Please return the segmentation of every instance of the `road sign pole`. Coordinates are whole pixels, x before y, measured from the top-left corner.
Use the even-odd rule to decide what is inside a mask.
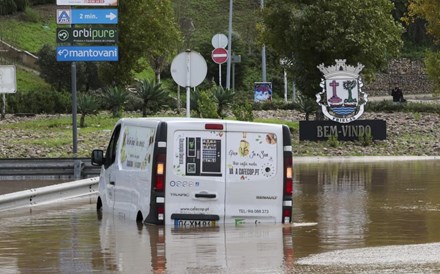
[[[221,73],[221,64],[219,64],[219,86],[223,87],[222,86],[222,82]]]
[[[190,52],[188,49],[186,52],[186,68],[187,70],[186,77],[186,115],[189,119],[190,117],[190,93],[191,79],[191,75]]]
[[[5,118],[6,106],[6,100],[5,93],[2,94],[3,103],[2,108],[1,119],[3,120]]]
[[[71,67],[71,80],[72,82],[71,86],[72,92],[72,126],[73,144],[72,149],[73,157],[75,157],[76,159],[77,153],[77,93],[76,74],[77,70],[76,66],[76,62],[72,62]]]

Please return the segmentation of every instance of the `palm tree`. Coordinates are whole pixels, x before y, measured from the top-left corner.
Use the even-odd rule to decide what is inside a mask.
[[[99,109],[99,103],[94,96],[87,94],[80,94],[79,98],[78,99],[78,110],[81,115],[80,122],[80,126],[81,128],[85,126],[85,116],[88,115],[96,115]]]
[[[169,92],[161,87],[161,83],[157,83],[157,84],[153,81],[149,81],[145,79],[140,82],[140,84],[136,90],[136,94],[143,100],[142,109],[142,116],[145,117],[147,116],[147,111],[149,110],[154,111],[158,111],[163,105],[167,105],[170,99]]]
[[[307,121],[309,120],[309,116],[318,109],[318,105],[315,100],[303,94],[299,94],[298,98],[297,96],[297,101],[294,102],[294,108],[295,108],[301,112],[305,113],[305,120]]]
[[[120,111],[122,107],[126,102],[127,101],[128,93],[124,90],[126,89],[119,88],[116,86],[114,87],[110,87],[104,88],[104,99],[108,107],[111,109],[113,118],[114,117],[120,117],[121,115]]]
[[[213,88],[213,94],[216,99],[218,105],[217,112],[218,116],[222,118],[225,118],[226,114],[224,113],[227,108],[233,103],[234,95],[235,97],[235,92],[231,89],[225,89],[221,86],[217,86]]]

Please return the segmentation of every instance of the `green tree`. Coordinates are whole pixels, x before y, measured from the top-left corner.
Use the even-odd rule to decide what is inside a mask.
[[[46,44],[40,50],[37,54],[39,58],[36,63],[40,68],[40,76],[49,84],[55,89],[59,91],[64,90],[69,90],[71,83],[71,62],[57,62],[55,49],[51,46]]]
[[[40,68],[40,76],[57,91],[66,90],[71,91],[71,62],[58,62],[56,59],[56,51],[52,46],[45,44],[37,54],[40,58],[35,62]],[[98,69],[96,64],[88,62],[76,62],[76,70],[77,88],[83,90],[87,91],[90,89],[95,89],[99,88],[101,83],[98,76]]]
[[[127,91],[123,88],[120,88],[116,86],[110,86],[105,88],[104,89],[104,97],[105,103],[109,108],[111,110],[113,118],[114,117],[121,117],[121,111],[123,107],[127,100],[128,95]]]
[[[78,98],[78,111],[81,115],[80,120],[80,126],[81,128],[85,127],[85,119],[86,115],[95,115],[98,113],[99,109],[99,103],[97,99],[92,95],[84,93],[81,93]]]
[[[169,58],[180,38],[179,32],[173,16],[171,0],[127,0],[119,2],[118,8],[119,12],[118,26],[119,30],[119,62],[101,64],[100,73],[104,82],[113,85],[127,84],[132,80],[134,72],[139,72],[146,68],[142,64],[142,58],[147,58],[160,56],[164,56],[165,60]]]
[[[266,5],[264,13],[263,37],[267,46],[271,48],[281,57],[287,57],[292,61],[291,72],[298,87],[305,95],[312,97],[320,90],[319,85],[322,74],[317,68],[318,64],[333,65],[335,59],[347,59],[347,63],[355,65],[359,62],[365,65],[364,75],[370,76],[378,70],[385,67],[391,57],[397,56],[402,45],[401,35],[404,28],[394,20],[391,14],[394,5],[388,0],[317,0],[313,1],[307,0],[269,0]]]
[[[427,22],[426,27],[428,33],[432,35],[434,41],[437,45],[440,44],[440,23],[439,19],[440,6],[440,2],[436,0],[409,0],[408,11],[408,15],[407,19],[412,21],[418,18],[422,18]],[[434,86],[433,89],[433,93],[436,95],[440,95],[440,75],[439,71],[440,67],[440,53],[437,49],[437,51],[428,51],[426,55],[425,63],[429,79],[431,80]]]
[[[427,32],[432,35],[437,43],[440,43],[440,23],[439,19],[440,7],[440,1],[436,0],[408,0],[408,17],[409,21],[413,21],[418,18],[421,18],[425,20],[427,24],[426,25]]]
[[[167,105],[171,98],[168,91],[162,88],[161,84],[150,81],[144,79],[140,83],[136,90],[136,93],[140,99],[141,98],[143,102],[142,107],[142,116],[145,117],[147,116],[147,112],[150,108],[150,111],[156,111],[160,109],[163,105]]]

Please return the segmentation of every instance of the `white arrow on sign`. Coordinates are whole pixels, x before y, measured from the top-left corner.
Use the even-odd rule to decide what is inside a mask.
[[[117,17],[114,13],[110,12],[111,13],[104,16],[110,20],[113,20]]]

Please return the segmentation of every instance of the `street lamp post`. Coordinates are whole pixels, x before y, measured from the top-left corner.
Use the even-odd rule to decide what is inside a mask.
[[[262,82],[266,82],[266,49],[264,44],[263,44],[261,53],[262,55]],[[261,0],[260,5],[261,3],[261,9],[265,8],[264,7],[264,0]]]
[[[228,34],[228,57],[227,62],[226,89],[228,90],[230,89],[231,69],[231,62],[232,42],[232,26],[233,6],[233,0],[230,0],[229,5],[229,15]]]

